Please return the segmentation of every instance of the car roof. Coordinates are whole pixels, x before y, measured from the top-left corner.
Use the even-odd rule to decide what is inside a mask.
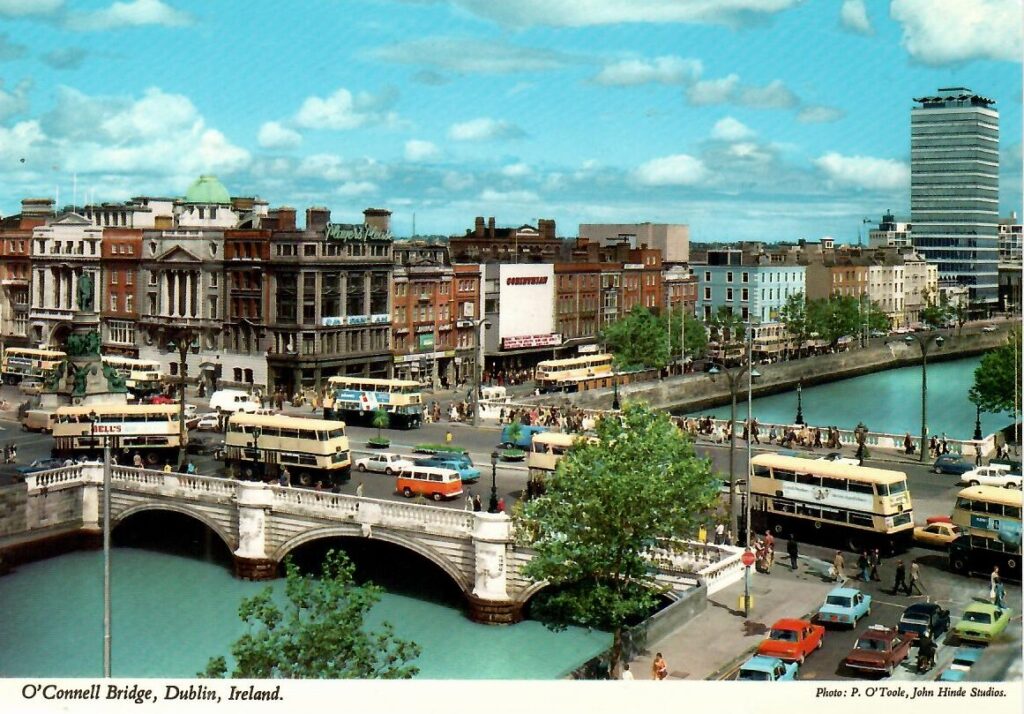
[[[981,612],[993,614],[997,612],[1001,612],[1007,608],[999,608],[991,603],[973,602],[965,608],[964,613],[971,612]]]
[[[940,609],[940,606],[935,603],[916,603],[911,605],[904,610],[903,615],[925,613],[930,613]]]
[[[889,640],[896,636],[897,631],[883,627],[876,629],[877,626],[870,626],[863,632],[861,634],[858,639],[868,638],[867,639]]]
[[[777,621],[772,625],[771,629],[802,629],[811,624],[809,621],[793,618],[784,618]]]
[[[829,591],[826,596],[830,596],[835,595],[851,597],[862,592],[858,589],[854,588],[842,587],[838,587]]]
[[[772,671],[782,661],[778,658],[761,655],[755,655],[741,666],[741,668],[751,669],[761,671]]]
[[[958,659],[972,662],[973,663],[978,661],[984,652],[984,648],[965,646],[957,648],[953,655],[954,660]]]

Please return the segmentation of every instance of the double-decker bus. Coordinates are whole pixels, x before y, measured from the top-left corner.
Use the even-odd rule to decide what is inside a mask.
[[[542,392],[551,391],[579,391],[598,386],[606,386],[605,382],[613,377],[613,354],[601,354],[585,355],[571,358],[541,361],[535,368],[535,377],[538,387]]]
[[[773,454],[762,454],[751,458],[750,491],[751,527],[756,534],[768,529],[787,537],[791,534],[808,541],[837,546],[857,552],[876,547],[889,553],[904,549],[910,544],[914,525],[911,499],[905,473],[822,460],[816,460]]]
[[[4,384],[16,384],[27,378],[45,381],[66,357],[66,353],[58,350],[11,347],[5,350],[0,365],[0,375]]]
[[[389,413],[391,428],[414,428],[421,425],[423,417],[423,400],[420,385],[417,381],[346,376],[333,376],[327,379],[330,392],[335,400],[332,410],[324,410],[324,418],[339,418],[351,423],[371,423],[373,414],[379,408]]]
[[[1021,531],[1022,491],[988,486],[971,486],[960,491],[951,516],[952,522],[960,527],[962,535],[951,543],[949,549],[949,565],[952,570],[964,573],[980,573],[988,575],[996,565],[1004,577],[1021,580]]]
[[[134,461],[134,453],[139,453],[147,464],[173,463],[178,455],[178,449],[187,445],[188,431],[182,428],[178,405],[138,405],[97,404],[84,406],[62,406],[54,412],[52,456],[56,458],[73,458],[81,456],[99,456],[102,452],[105,438],[116,437],[113,445]]]
[[[159,361],[138,359],[115,355],[103,355],[101,359],[103,364],[111,367],[116,370],[119,375],[124,378],[126,387],[136,396],[142,396],[161,391],[162,369]]]
[[[570,433],[552,432],[541,432],[533,435],[528,457],[528,464],[529,480],[533,484],[535,492],[543,492],[544,484],[547,477],[555,471],[557,464],[566,453],[578,442],[583,441],[593,443],[597,441],[596,437]]]
[[[350,477],[351,455],[345,422],[278,415],[247,414],[239,411],[230,417],[225,438],[225,462],[232,476],[244,479],[278,478],[286,467],[294,485],[313,486],[318,483],[328,487],[346,482]]]

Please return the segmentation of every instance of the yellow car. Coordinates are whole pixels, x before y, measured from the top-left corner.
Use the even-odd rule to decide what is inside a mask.
[[[961,530],[957,525],[945,522],[937,522],[924,526],[919,526],[914,528],[913,539],[922,545],[934,548],[947,549],[951,541],[961,535]]]

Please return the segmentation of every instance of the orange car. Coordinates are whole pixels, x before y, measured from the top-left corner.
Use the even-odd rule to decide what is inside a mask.
[[[806,656],[815,650],[822,647],[825,628],[805,620],[795,619],[782,619],[773,624],[767,638],[758,646],[758,654],[803,664]]]

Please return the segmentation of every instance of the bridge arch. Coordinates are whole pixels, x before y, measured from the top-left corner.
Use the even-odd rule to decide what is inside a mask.
[[[237,543],[231,535],[224,530],[222,526],[202,513],[177,504],[169,503],[142,503],[128,508],[120,513],[113,515],[113,528],[131,516],[147,511],[161,511],[172,512],[189,517],[203,524],[219,537],[232,554],[237,548]]]
[[[372,540],[394,544],[416,553],[439,568],[450,577],[464,594],[472,590],[475,573],[468,578],[457,565],[444,556],[414,540],[383,529],[373,529]],[[300,546],[314,541],[337,537],[350,538],[366,538],[360,525],[354,524],[340,524],[336,526],[322,528],[302,533],[278,546],[270,556],[273,561],[279,563],[291,552]]]

